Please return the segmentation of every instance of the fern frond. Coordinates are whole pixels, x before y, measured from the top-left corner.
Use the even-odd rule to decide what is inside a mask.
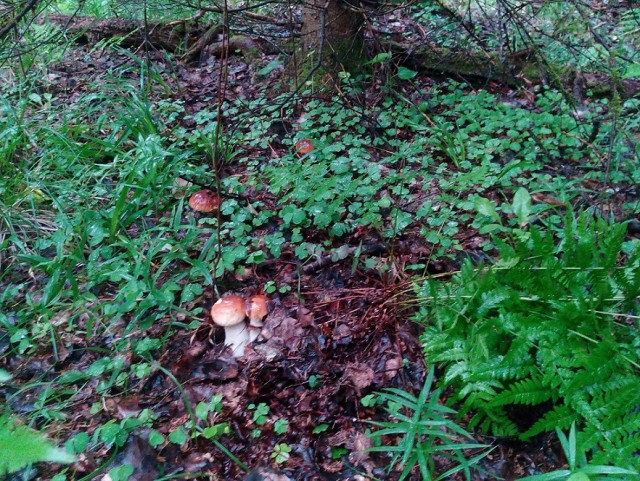
[[[629,442],[635,445],[640,428],[640,376],[639,372],[640,342],[636,317],[640,315],[640,247],[631,252],[621,252],[626,228],[621,224],[610,224],[585,213],[568,212],[562,231],[544,231],[533,228],[516,243],[497,242],[500,258],[494,267],[476,269],[468,260],[448,285],[430,284],[429,293],[441,293],[439,302],[424,306],[420,315],[433,320],[422,339],[427,357],[444,361],[444,374],[440,381],[441,387],[451,387],[449,404],[461,403],[460,415],[472,414],[472,425],[494,434],[511,435],[517,433],[517,427],[508,414],[512,405],[536,406],[549,403],[553,407],[520,436],[527,438],[545,431],[569,428],[574,422],[584,429],[583,439],[594,449],[606,450],[611,456],[623,451],[635,457],[637,448],[623,448]]]
[[[542,382],[540,378],[528,378],[521,381],[513,383],[508,389],[500,393],[490,401],[489,406],[493,407],[514,404],[534,405],[543,403],[550,400],[552,396],[550,390]]]
[[[594,454],[592,461],[597,464],[601,464],[610,463],[619,466],[626,466],[640,471],[640,431],[615,442],[602,441],[597,435],[593,437],[599,445]]]
[[[478,410],[473,417],[469,420],[469,428],[479,428],[484,432],[489,433],[495,436],[508,437],[517,436],[519,431],[517,426],[508,416],[504,411],[500,409],[494,410]]]
[[[557,405],[552,410],[547,412],[544,416],[537,421],[526,431],[519,436],[523,439],[527,439],[546,431],[550,431],[559,428],[565,430],[567,429],[576,421],[577,417],[576,413],[570,407],[563,405]]]

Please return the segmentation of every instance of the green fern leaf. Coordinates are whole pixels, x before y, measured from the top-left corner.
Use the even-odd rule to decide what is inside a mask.
[[[503,406],[513,404],[517,404],[532,405],[541,404],[551,399],[551,393],[547,386],[545,386],[539,378],[528,378],[524,380],[514,383],[506,390],[496,396],[490,401],[489,405],[493,407],[496,406]]]
[[[557,405],[537,421],[526,431],[519,436],[523,439],[528,439],[536,435],[546,431],[551,431],[557,428],[565,430],[569,428],[576,420],[577,416],[575,412],[567,406],[563,405]]]

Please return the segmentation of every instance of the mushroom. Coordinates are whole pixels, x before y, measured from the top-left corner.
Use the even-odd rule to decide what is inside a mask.
[[[203,189],[193,194],[189,199],[189,206],[195,211],[203,213],[208,213],[217,211],[219,209],[221,202],[221,198],[216,193],[209,189]]]
[[[249,319],[249,342],[253,342],[258,336],[263,324],[263,320],[268,313],[268,305],[267,307],[268,298],[263,295],[255,295],[245,301],[245,306],[246,314]]]
[[[295,147],[297,152],[301,155],[305,155],[313,151],[315,148],[313,144],[309,139],[305,138],[303,138],[296,143]]]
[[[231,349],[234,357],[241,357],[244,353],[245,347],[249,340],[249,334],[244,323],[245,315],[245,303],[242,297],[235,295],[229,295],[219,299],[211,308],[211,316],[215,324],[224,328],[225,332],[225,342]]]

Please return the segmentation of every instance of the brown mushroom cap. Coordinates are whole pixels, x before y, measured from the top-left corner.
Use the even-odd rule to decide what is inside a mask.
[[[261,321],[268,313],[268,305],[267,307],[268,298],[263,295],[255,295],[250,298],[246,300],[245,311],[246,309],[246,314],[252,324]]]
[[[304,155],[309,153],[313,151],[315,148],[313,144],[309,139],[305,138],[303,138],[297,142],[295,146],[296,150],[299,154]]]
[[[224,327],[236,325],[244,321],[246,315],[245,310],[244,300],[242,297],[235,295],[229,295],[219,299],[211,308],[211,316],[215,324]]]
[[[189,199],[189,204],[192,209],[198,212],[208,213],[216,211],[220,208],[221,201],[220,197],[216,193],[209,189],[203,189],[193,194]]]

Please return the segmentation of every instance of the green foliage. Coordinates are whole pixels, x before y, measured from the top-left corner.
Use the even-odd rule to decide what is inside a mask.
[[[570,2],[549,2],[537,5],[526,2],[507,4],[499,1],[493,2],[444,0],[436,3],[418,3],[412,9],[413,14],[426,31],[438,33],[430,38],[434,45],[462,51],[496,51],[505,52],[504,61],[509,62],[512,56],[522,62],[523,56],[531,63],[547,69],[550,76],[559,75],[569,66],[584,71],[614,72],[638,59],[638,49],[637,28],[640,9],[630,6],[619,10],[615,8],[600,9],[584,4],[580,5]],[[460,22],[451,22],[452,16],[460,18]]]
[[[91,381],[97,398],[125,391],[155,370],[150,362],[175,330],[197,328],[201,305],[193,301],[212,280],[211,265],[216,252],[210,240],[216,227],[199,225],[195,217],[185,211],[183,198],[189,192],[179,192],[175,184],[176,176],[205,179],[206,166],[195,166],[191,161],[197,153],[181,144],[182,139],[168,141],[159,126],[168,125],[181,105],[155,105],[115,80],[61,108],[51,95],[25,95],[16,111],[3,99],[0,109],[9,114],[0,119],[0,169],[10,175],[0,180],[0,283],[0,331],[9,335],[13,352],[28,356],[34,349],[52,349],[52,359],[57,359],[58,342],[68,333],[84,338],[92,351],[94,339],[106,339],[113,354],[98,356],[83,371],[47,372],[21,387],[15,397],[34,390],[32,417],[42,422],[63,419],[65,410],[81,390],[75,386]],[[72,444],[73,453],[101,445],[108,448],[123,446],[131,432],[142,425],[151,429],[156,419],[145,410],[145,417],[102,421],[88,442]],[[215,422],[220,400],[196,408],[198,416],[208,416],[205,421],[195,415],[184,440],[179,433],[169,433],[171,442],[188,441],[192,435],[204,437],[242,465],[217,439],[230,432],[226,423]],[[160,317],[168,321],[160,336],[147,336],[147,328]],[[27,272],[32,272],[37,288],[30,291],[23,282]],[[148,441],[157,446],[167,441],[158,431]],[[38,148],[37,162],[27,155],[35,144]],[[125,364],[122,352],[130,352],[134,362]],[[96,401],[91,413],[99,413],[103,406]],[[223,247],[223,253],[235,252],[236,246]],[[228,271],[230,262],[225,257],[221,268]],[[188,303],[195,307],[189,312],[183,306]],[[13,142],[6,142],[6,132]],[[47,389],[38,388],[44,381]]]
[[[4,414],[0,419],[0,454],[0,477],[15,472],[35,462],[69,463],[73,461],[74,457],[62,449],[56,447],[37,432],[17,423]]]
[[[427,324],[422,339],[426,358],[445,367],[442,385],[454,389],[449,402],[461,402],[461,414],[472,414],[471,424],[496,435],[529,438],[543,431],[569,427],[574,421],[582,426],[584,448],[597,450],[593,460],[625,466],[637,465],[638,435],[640,431],[640,414],[637,409],[638,363],[638,297],[640,293],[640,249],[635,245],[627,256],[622,254],[625,225],[613,224],[581,214],[575,219],[569,213],[556,237],[553,232],[531,228],[527,236],[510,244],[498,241],[499,260],[490,267],[475,266],[467,260],[449,284],[428,281],[420,289],[421,309],[416,318]],[[526,413],[532,418],[528,426],[520,426],[510,414],[516,406],[527,406]]]
[[[256,406],[255,404],[250,404],[247,408],[253,412],[252,420],[258,425],[264,425],[268,420],[268,415],[270,410],[269,406],[265,403],[260,403]]]
[[[564,202],[583,189],[563,175],[559,165],[585,169],[595,181],[637,182],[640,174],[634,163],[637,98],[616,106],[616,116],[604,116],[613,105],[594,99],[583,121],[577,121],[572,104],[553,89],[540,89],[532,107],[505,102],[502,97],[454,83],[425,88],[412,70],[397,68],[396,80],[412,80],[413,92],[382,91],[387,97],[373,106],[360,89],[345,81],[341,95],[332,99],[274,98],[240,99],[224,106],[223,133],[218,126],[216,109],[201,108],[207,101],[187,106],[183,100],[156,100],[129,81],[132,76],[152,77],[168,92],[152,65],[126,51],[118,51],[132,62],[105,74],[71,101],[48,92],[42,78],[11,87],[3,84],[0,113],[0,329],[9,335],[11,355],[50,352],[56,361],[61,343],[74,337],[101,353],[83,370],[58,373],[59,365],[26,383],[16,395],[35,392],[32,419],[45,423],[60,419],[88,382],[98,396],[124,395],[159,368],[153,362],[176,330],[196,329],[203,317],[201,296],[227,274],[291,253],[303,264],[329,252],[335,261],[350,258],[354,271],[360,266],[384,273],[388,266],[351,245],[356,235],[390,244],[407,235],[421,235],[432,250],[414,269],[422,269],[430,259],[455,256],[462,249],[460,232],[470,227],[529,243],[527,226],[546,209],[531,201],[533,193],[557,191]],[[218,441],[230,428],[219,416],[219,405],[198,403],[185,428],[168,433],[170,443],[186,444],[193,438],[213,443],[241,465]],[[152,429],[149,442],[158,447],[167,441],[150,414],[147,420],[103,421],[92,440],[75,439],[74,453],[97,445],[120,446],[137,425]],[[215,186],[212,158],[224,163],[222,189],[232,195],[223,201],[220,218],[193,216],[185,201],[197,185]],[[514,376],[500,402],[556,402],[542,393],[540,382]],[[144,10],[140,6],[97,0],[79,3],[91,14],[136,17]],[[36,70],[57,59],[64,50],[53,44],[25,57],[25,68]],[[305,105],[305,121],[278,139],[269,127],[297,116],[291,102]],[[311,138],[317,149],[300,159],[293,150],[296,139]],[[617,445],[626,438],[630,454],[638,443],[631,432],[614,431],[606,435]],[[40,35],[55,33],[53,26],[33,26],[39,31],[24,29],[25,49]],[[286,293],[293,288],[280,280],[265,283],[264,291]],[[257,405],[254,420],[263,430],[269,413]],[[613,168],[606,172],[599,149],[613,154]],[[589,125],[597,116],[602,125],[591,142]],[[502,305],[499,295],[487,297],[487,309]],[[273,431],[282,434],[287,428],[286,420],[275,420]],[[626,16],[624,28],[631,33],[635,17]],[[284,145],[289,151],[277,159],[270,155]],[[375,62],[380,67],[393,57],[381,54]],[[491,198],[496,192],[508,200],[496,205]],[[572,412],[582,405],[579,399],[563,409]],[[634,344],[624,355],[633,360],[638,348]],[[330,381],[309,377],[309,386]],[[78,4],[69,0],[62,7],[73,10]],[[555,213],[540,222],[556,223]],[[566,414],[559,407],[554,412],[558,420]],[[102,411],[97,398],[92,413]],[[237,167],[243,175],[226,175]],[[217,132],[221,143],[212,145]],[[34,388],[43,381],[48,389]]]
[[[528,476],[524,478],[520,478],[519,481],[552,481],[565,479],[568,481],[583,481],[611,479],[610,476],[621,476],[614,479],[636,479],[640,474],[636,471],[620,468],[613,466],[590,464],[587,460],[587,454],[577,442],[575,423],[572,423],[568,438],[561,429],[555,428],[562,447],[569,469],[558,470],[539,475]]]
[[[278,464],[281,464],[285,462],[289,459],[292,448],[288,444],[284,443],[280,443],[275,445],[271,454],[271,458]]]
[[[419,467],[421,478],[426,481],[446,479],[455,473],[462,472],[467,480],[471,479],[471,467],[490,452],[486,450],[468,459],[465,455],[466,451],[486,448],[489,446],[468,442],[459,442],[464,438],[472,440],[471,435],[447,417],[456,414],[453,410],[439,403],[440,390],[431,390],[434,376],[434,368],[432,367],[421,391],[417,397],[400,389],[388,388],[378,394],[379,403],[386,403],[385,410],[394,420],[385,422],[370,422],[381,428],[368,434],[376,444],[369,451],[391,453],[393,457],[389,465],[389,472],[397,466],[402,469],[399,479],[403,480],[408,477],[415,466]],[[437,476],[435,461],[437,457],[448,461],[448,470]],[[390,445],[386,437],[399,437],[397,445]]]
[[[274,115],[280,98],[266,104],[262,98],[247,106],[264,114],[242,132],[242,142],[252,147],[250,156],[237,155],[238,160],[257,174],[247,181],[257,189],[268,190],[275,198],[275,209],[256,204],[260,214],[252,219],[254,227],[277,221],[280,229],[263,237],[261,254],[279,256],[284,241],[289,242],[299,260],[304,262],[330,249],[338,255],[340,239],[364,228],[388,243],[410,232],[419,232],[432,247],[431,257],[453,256],[461,249],[457,234],[469,224],[476,201],[486,190],[507,189],[506,195],[548,193],[567,202],[581,191],[579,181],[562,175],[566,167],[586,169],[594,179],[608,174],[617,181],[626,182],[638,175],[631,159],[635,154],[628,138],[616,134],[613,147],[617,161],[606,174],[598,147],[609,149],[611,124],[602,122],[591,145],[587,139],[594,131],[588,125],[608,108],[605,101],[594,103],[593,110],[578,122],[572,105],[557,91],[541,88],[531,108],[518,107],[486,91],[470,92],[460,85],[452,82],[434,88],[417,90],[410,99],[394,91],[378,106],[363,110],[345,105],[339,97],[330,102],[314,100],[306,104],[305,117],[295,138],[284,138],[281,143],[292,144],[305,137],[314,143],[315,150],[300,158],[292,152],[276,159],[255,157],[255,151],[269,151],[269,142],[279,142],[275,135],[264,136],[278,120]],[[479,219],[473,224],[484,232],[511,232],[513,213],[518,216],[517,224],[524,224],[552,207],[523,198],[518,195],[516,204],[493,205],[497,219]],[[225,113],[231,121],[243,110],[233,106]],[[346,87],[347,93],[356,98],[361,94],[357,88]],[[630,127],[634,117],[622,115]]]

